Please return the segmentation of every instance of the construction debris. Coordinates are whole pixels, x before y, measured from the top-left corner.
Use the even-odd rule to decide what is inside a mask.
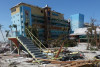
[[[42,64],[44,65],[40,65],[39,67],[61,67],[61,64]]]
[[[10,50],[10,45],[7,43],[0,43],[0,53],[4,53]]]
[[[99,58],[96,57],[99,57],[100,53],[99,51],[92,51],[86,50],[86,44],[83,43],[82,45],[82,43],[77,46],[75,47],[69,47],[68,49],[63,47],[63,50],[62,48],[58,58],[54,58],[56,55],[58,51],[59,50],[56,50],[60,48],[52,48],[50,49],[49,47],[49,51],[45,51],[44,49],[43,53],[46,54],[50,55],[49,56],[49,57],[48,59],[36,58],[35,59],[37,59],[41,60],[40,63],[42,64],[38,64],[34,59],[33,57],[32,59],[31,56],[29,59],[29,56],[24,56],[29,53],[25,52],[27,51],[22,50],[19,56],[18,54],[17,54],[13,52],[14,53],[11,53],[8,48],[10,46],[6,44],[6,45],[1,48],[0,47],[1,51],[3,47],[4,49],[5,47],[4,52],[1,52],[0,55],[0,66],[3,67],[80,67],[84,66],[86,67],[91,66],[91,67],[99,65],[98,66],[100,65],[100,61]],[[84,45],[84,48],[81,49],[81,47],[83,47]],[[96,60],[93,59],[97,58],[96,59]],[[8,50],[6,50],[7,48]],[[91,56],[92,54],[92,58]]]

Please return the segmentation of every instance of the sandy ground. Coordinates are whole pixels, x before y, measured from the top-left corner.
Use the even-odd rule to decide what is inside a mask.
[[[28,61],[32,60],[32,58],[23,57],[21,56],[17,56],[16,54],[12,54],[8,55],[10,54],[7,54],[3,55],[5,54],[0,54],[0,67],[39,67],[39,64],[30,62],[25,62]],[[86,50],[87,46],[87,43],[79,43],[78,46],[72,47],[68,47],[68,50],[73,51],[80,51],[84,54],[85,58],[85,60],[93,60],[94,58],[94,56],[99,55],[100,55],[100,51],[94,51]]]
[[[39,65],[38,64],[34,64],[31,62],[29,63],[25,61],[28,61],[33,59],[31,58],[20,57],[16,55],[11,56],[13,55],[9,55],[5,56],[1,54],[0,55],[0,67],[38,67]]]
[[[84,55],[86,60],[93,60],[94,58],[94,56],[99,55],[100,55],[100,50],[98,51],[94,51],[86,50],[88,44],[86,43],[79,43],[78,46],[74,47],[69,47],[68,50],[73,51],[81,51]]]

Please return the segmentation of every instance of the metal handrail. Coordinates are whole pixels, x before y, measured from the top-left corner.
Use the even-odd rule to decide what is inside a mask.
[[[40,46],[38,47],[42,50],[43,50],[40,45],[39,45],[38,44],[32,37],[30,33],[31,32],[28,32],[33,41],[37,44],[37,46]]]
[[[20,40],[18,37],[16,37],[17,39],[23,46],[32,57],[40,64],[40,63],[35,57],[27,48]]]
[[[44,48],[48,50],[38,39],[37,37],[36,37],[26,28],[27,31],[39,42]],[[41,47],[41,46],[40,45],[40,47]]]

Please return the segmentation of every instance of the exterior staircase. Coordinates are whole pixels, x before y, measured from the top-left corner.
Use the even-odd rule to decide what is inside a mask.
[[[29,39],[23,36],[19,36],[21,37],[17,37],[17,39],[26,50],[30,55],[34,58],[46,59],[47,58],[40,50],[37,46],[35,46],[33,42]]]

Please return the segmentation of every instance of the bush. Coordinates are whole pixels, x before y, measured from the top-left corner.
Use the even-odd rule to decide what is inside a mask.
[[[64,46],[67,47],[73,47],[77,45],[77,42],[74,40],[68,40],[66,41]]]
[[[97,51],[98,49],[94,47],[90,47],[90,51]]]

